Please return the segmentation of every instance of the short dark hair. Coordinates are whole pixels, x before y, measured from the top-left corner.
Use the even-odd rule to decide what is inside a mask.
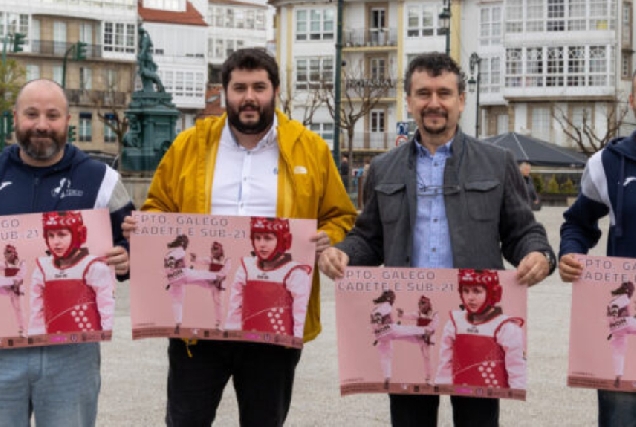
[[[425,71],[436,78],[444,72],[454,73],[457,77],[458,90],[460,94],[465,92],[466,87],[465,76],[463,72],[456,62],[448,55],[440,52],[430,52],[419,55],[412,60],[409,65],[405,77],[405,84],[404,88],[407,95],[410,94],[413,73]]]
[[[224,90],[227,91],[229,84],[231,73],[234,69],[253,70],[265,70],[268,74],[269,79],[275,90],[280,86],[280,80],[278,66],[275,59],[264,49],[260,48],[247,48],[240,49],[232,53],[226,60],[222,66],[222,85]]]

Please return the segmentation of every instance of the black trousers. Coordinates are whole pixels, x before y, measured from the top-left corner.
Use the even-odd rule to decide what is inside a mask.
[[[437,427],[439,400],[439,395],[406,395],[390,394],[390,403],[391,422],[393,427]],[[453,412],[454,427],[499,427],[499,400],[497,399],[463,397],[459,396],[451,396]]]
[[[301,350],[265,344],[222,341],[201,341],[189,347],[192,357],[188,355],[185,343],[179,339],[171,339],[168,351],[169,362],[166,424],[170,427],[210,427],[215,417],[217,408],[228,380],[232,377],[238,403],[240,425],[244,427],[275,427],[282,426],[285,420],[290,406],[295,370],[301,355]]]

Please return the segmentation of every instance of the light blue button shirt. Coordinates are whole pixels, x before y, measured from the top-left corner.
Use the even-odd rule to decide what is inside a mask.
[[[451,141],[439,147],[433,155],[424,147],[418,143],[418,152],[416,164],[417,186],[417,209],[415,225],[413,236],[413,266],[421,268],[453,268],[452,251],[444,200],[444,173],[446,160],[451,156]]]

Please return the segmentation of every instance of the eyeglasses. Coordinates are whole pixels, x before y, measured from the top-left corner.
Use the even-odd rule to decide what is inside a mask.
[[[432,185],[428,186],[423,184],[418,184],[418,196],[425,196],[427,197],[443,195],[450,195],[459,193],[460,189],[460,185],[446,185],[438,186]]]

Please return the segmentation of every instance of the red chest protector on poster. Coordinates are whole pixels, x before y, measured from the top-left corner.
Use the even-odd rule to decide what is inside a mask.
[[[294,269],[303,269],[307,267],[294,262],[289,262],[274,270],[264,271],[256,267],[256,258],[248,258],[242,260],[246,273],[246,282],[243,294],[242,316],[243,330],[265,332],[280,334],[293,335],[293,299],[291,293],[286,289],[285,282]]]
[[[424,327],[429,325],[432,321],[432,317],[424,316],[426,315],[422,315],[416,319],[416,325],[419,326]]]
[[[44,285],[42,297],[43,301],[44,317],[47,333],[57,333],[87,331],[101,331],[101,319],[98,309],[94,290],[86,284],[86,275],[91,264],[97,261],[97,257],[88,255],[73,266],[63,269],[59,269],[53,265],[52,258],[41,258],[37,260],[38,266],[42,272],[44,280]]]
[[[453,349],[453,384],[459,384],[497,388],[509,388],[508,377],[505,365],[505,353],[503,349],[496,341],[496,337],[501,327],[507,322],[517,322],[516,319],[501,315],[489,321],[476,325],[468,322],[465,312],[450,312],[451,318],[456,330],[456,334]]]
[[[209,266],[209,271],[212,272],[217,272],[221,270],[224,266],[225,265],[221,263],[211,262]]]
[[[4,269],[5,278],[6,277],[13,277],[17,275],[20,270],[20,268],[16,267],[12,267],[6,266]]]

